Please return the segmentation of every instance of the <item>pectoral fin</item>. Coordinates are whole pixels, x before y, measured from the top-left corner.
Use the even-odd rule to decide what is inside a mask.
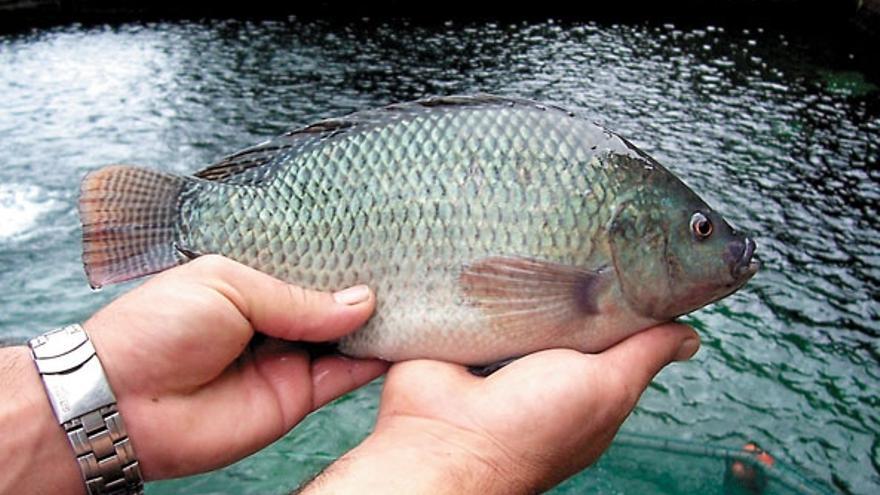
[[[464,267],[459,278],[461,288],[467,303],[480,308],[488,317],[493,325],[514,332],[522,331],[539,332],[565,332],[583,324],[584,319],[599,314],[599,296],[609,287],[610,271],[605,269],[590,270],[562,264],[522,257],[490,257],[479,260]]]

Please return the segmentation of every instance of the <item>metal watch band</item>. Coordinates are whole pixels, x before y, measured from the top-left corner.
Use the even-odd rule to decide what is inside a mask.
[[[94,495],[103,494],[122,495],[134,493],[142,493],[143,484],[138,462],[130,443],[123,422],[114,403],[67,422],[63,426],[73,448],[89,494]]]
[[[50,403],[72,446],[89,495],[118,495],[143,493],[143,482],[136,456],[129,440],[124,424],[116,406],[116,401],[94,348],[86,333],[80,325],[70,325],[31,339],[29,343],[35,363],[45,386]]]

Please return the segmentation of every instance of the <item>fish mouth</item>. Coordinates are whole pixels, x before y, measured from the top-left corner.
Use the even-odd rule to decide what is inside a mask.
[[[754,275],[760,268],[760,261],[754,258],[754,254],[757,246],[755,241],[750,238],[744,238],[742,251],[731,265],[731,275],[737,280],[747,279]]]

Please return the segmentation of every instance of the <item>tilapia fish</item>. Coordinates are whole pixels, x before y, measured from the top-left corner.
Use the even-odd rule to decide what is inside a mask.
[[[591,353],[602,350],[634,333],[704,306],[737,290],[758,270],[754,241],[738,232],[668,170],[617,134],[563,109],[524,100],[483,95],[425,99],[318,122],[240,152],[186,178],[135,166],[114,165],[92,172],[83,179],[79,208],[82,221],[85,271],[93,288],[164,270],[206,253],[218,253],[285,280],[314,289],[334,290],[363,282],[377,291],[377,311],[364,328],[338,342],[341,351],[353,356],[389,359],[434,358],[465,364],[482,364],[547,348],[564,347]]]

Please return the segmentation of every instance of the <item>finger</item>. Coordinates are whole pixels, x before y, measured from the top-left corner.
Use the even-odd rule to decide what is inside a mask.
[[[595,357],[603,362],[603,367],[615,374],[612,381],[620,384],[627,389],[634,403],[657,373],[672,361],[689,359],[699,349],[699,337],[693,329],[683,324],[669,323],[636,334]]]
[[[318,409],[327,403],[347,393],[368,383],[388,370],[389,365],[386,361],[354,359],[336,355],[323,357],[313,362],[311,371],[312,381],[312,410]],[[287,394],[296,393],[285,389],[281,389],[276,391],[282,399]]]
[[[137,421],[128,429],[132,439],[140,439],[136,446],[145,471],[153,473],[152,477],[178,477],[221,467],[256,451],[280,437],[288,431],[311,410],[311,380],[308,374],[309,360],[305,351],[293,351],[281,354],[257,349],[252,354],[235,362],[208,387],[203,387],[192,393],[165,396],[156,401],[141,401],[140,405],[149,411],[139,413],[140,417],[164,417],[167,421]],[[169,450],[167,444],[158,440],[169,436],[176,439],[175,448]],[[277,396],[276,390],[291,391],[283,398]]]
[[[375,298],[371,290],[365,286],[357,286],[334,293],[308,290],[282,281],[231,260],[215,255],[201,256],[186,266],[191,271],[207,277],[207,283],[230,300],[257,330],[272,336],[289,340],[312,341],[335,340],[363,325],[369,317],[375,306]]]
[[[172,395],[157,399],[140,401],[141,411],[132,412],[130,402],[123,405],[128,417],[165,417],[169,422],[133,421],[128,432],[140,440],[137,446],[144,474],[150,479],[185,476],[221,467],[256,451],[287,433],[308,414],[321,405],[370,381],[386,370],[387,363],[374,360],[359,360],[328,356],[317,361],[312,368],[313,376],[309,375],[309,360],[305,351],[282,350],[282,346],[270,345],[255,349],[252,359],[243,361],[228,370],[210,387],[203,388],[194,394]],[[176,448],[169,452],[167,442],[155,441],[170,436],[177,441]]]
[[[210,389],[206,388],[199,393],[197,402],[193,402],[194,412],[197,407],[223,412],[214,415],[220,417],[249,417],[249,422],[235,426],[235,438],[229,437],[230,444],[238,446],[249,452],[271,442],[288,431],[312,411],[331,400],[365,384],[382,374],[388,367],[387,363],[376,360],[362,360],[346,358],[341,356],[326,356],[311,364],[305,351],[293,351],[280,345],[267,345],[256,348],[250,360],[246,360],[237,368],[228,370]]]

